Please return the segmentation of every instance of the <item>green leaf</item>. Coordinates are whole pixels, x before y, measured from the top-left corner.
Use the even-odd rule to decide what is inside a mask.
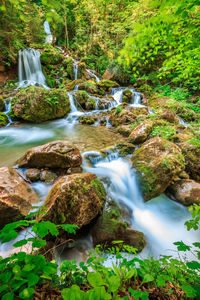
[[[8,293],[6,293],[2,298],[2,300],[13,300],[14,298],[14,293],[10,292]]]
[[[142,284],[154,281],[154,277],[150,274],[145,274],[145,275],[143,279]]]
[[[17,274],[20,273],[21,269],[19,265],[15,265],[12,270],[13,272],[13,273]]]
[[[35,292],[33,288],[28,288],[24,289],[21,293],[20,291],[19,297],[22,299],[29,299]]]
[[[120,278],[117,276],[112,276],[107,279],[108,283],[108,292],[115,292],[119,289],[121,282]]]
[[[88,281],[91,286],[94,287],[99,287],[105,284],[105,282],[103,280],[101,275],[99,274],[101,273],[98,273],[90,272],[87,276]]]
[[[173,244],[179,247],[177,247],[178,251],[185,251],[183,252],[188,251],[190,251],[190,246],[189,246],[185,244],[181,241],[182,242],[176,242]]]
[[[192,262],[187,262],[186,265],[191,269],[197,270],[200,269],[200,263],[196,261],[190,261]]]
[[[39,276],[33,273],[29,273],[27,277],[28,281],[28,287],[30,287],[34,286],[39,282],[40,278]]]
[[[28,240],[24,240],[26,239],[22,240],[21,240],[13,244],[14,247],[20,247],[27,244],[28,242]]]
[[[186,294],[186,296],[191,298],[195,298],[196,294],[196,291],[191,285],[185,284],[186,285],[182,285],[181,288]]]

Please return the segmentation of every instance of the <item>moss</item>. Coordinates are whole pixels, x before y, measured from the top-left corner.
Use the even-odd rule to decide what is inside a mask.
[[[41,55],[40,60],[41,58],[41,63],[47,65],[56,65],[62,62],[62,54],[58,52],[54,51],[50,52],[43,52]]]
[[[96,178],[96,179],[91,181],[91,183],[95,189],[96,192],[99,197],[102,201],[103,203],[106,199],[106,193],[105,189],[103,185],[99,179],[100,178]]]
[[[3,101],[3,96],[0,95],[0,112],[4,110],[5,108],[4,99]]]
[[[0,127],[6,126],[9,122],[7,115],[3,113],[0,113]]]

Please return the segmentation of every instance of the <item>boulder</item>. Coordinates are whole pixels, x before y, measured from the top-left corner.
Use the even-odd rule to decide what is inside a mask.
[[[2,96],[0,94],[0,112],[4,111],[5,107],[4,101]]]
[[[128,141],[134,144],[139,144],[145,142],[151,132],[153,126],[153,122],[149,121],[145,121],[139,125],[133,130],[129,136]]]
[[[81,124],[92,125],[96,122],[98,118],[95,116],[80,116],[79,119],[79,121]]]
[[[29,184],[27,184],[23,178],[15,169],[11,168],[4,167],[0,169],[0,228],[9,223],[19,220],[23,218],[28,214],[32,207],[32,204],[37,202],[38,200],[37,194],[34,191]]]
[[[99,94],[104,95],[107,93],[112,91],[112,88],[117,87],[119,87],[119,84],[114,81],[108,80],[102,79],[104,80],[102,80],[97,83],[98,91],[99,89]]]
[[[123,245],[128,245],[138,249],[138,252],[142,251],[142,250],[146,244],[143,232],[141,232],[131,229],[129,223],[123,221],[122,212],[116,202],[112,201],[108,203],[106,208],[104,208],[103,214],[97,220],[94,226],[91,231],[91,233],[93,240],[93,246],[100,245],[105,249],[110,248],[116,246],[120,248],[123,244],[113,244],[113,242],[120,241],[124,241]]]
[[[132,126],[130,125],[121,125],[117,127],[116,130],[118,132],[122,135],[126,137],[128,137],[130,134],[132,130]]]
[[[63,88],[67,91],[73,91],[76,85],[77,85],[83,82],[81,79],[76,79],[78,80],[74,80],[69,82],[65,82],[65,87]]]
[[[132,103],[133,95],[132,91],[127,89],[128,90],[124,90],[123,93],[123,102],[130,103]]]
[[[6,126],[9,122],[7,115],[3,113],[0,113],[0,127]]]
[[[109,122],[110,122],[112,126],[117,127],[120,125],[127,125],[134,122],[137,117],[134,113],[126,109],[120,108],[122,107],[117,107],[114,111],[113,109],[111,116],[109,118]]]
[[[173,196],[174,200],[186,206],[189,206],[193,204],[197,204],[200,205],[200,184],[194,181],[194,180],[187,179],[183,179],[175,182],[175,184],[171,185],[168,190]]]
[[[46,144],[41,146],[34,147],[27,151],[24,156],[17,161],[18,167],[41,168],[45,167],[50,168],[59,168],[63,169],[79,167],[82,163],[82,158],[80,152],[76,146],[66,141],[57,140]]]
[[[191,140],[191,136],[189,141],[189,139],[176,144],[181,148],[183,154],[184,154],[186,165],[186,171],[190,176],[193,179],[197,181],[200,181],[200,150],[199,143],[197,144],[190,142]]]
[[[94,99],[90,97],[89,96],[86,91],[77,91],[73,94],[75,94],[75,100],[77,104],[78,107],[83,109],[84,110],[88,111],[90,110],[94,110],[96,106],[96,103]]]
[[[12,110],[16,118],[20,118],[24,120],[36,123],[40,123],[45,121],[62,117],[69,113],[71,109],[70,106],[69,98],[67,94],[64,90],[54,89],[48,90],[44,88],[40,87],[30,87],[27,89],[21,89],[12,100]]]
[[[185,168],[185,160],[183,156],[179,147],[173,143],[169,141],[159,137],[155,137],[147,141],[138,149],[134,153],[132,157],[132,162],[133,166],[137,169],[142,185],[143,192],[145,200],[149,200],[153,198],[158,196],[166,190],[168,186],[170,186],[177,177]]]
[[[103,186],[95,174],[87,173],[81,174],[75,174],[67,176],[60,177],[54,184],[48,195],[44,205],[47,209],[47,213],[39,218],[42,220],[48,220],[57,224],[63,223],[70,224],[74,224],[79,226],[79,228],[90,223],[99,213],[105,201],[106,195],[105,191]]]
[[[87,81],[85,82],[84,82],[80,84],[79,85],[79,90],[84,90],[89,93],[92,94],[97,94],[98,92],[98,90],[96,84],[92,81]]]
[[[46,183],[50,183],[54,182],[57,177],[57,174],[51,171],[47,170],[43,170],[40,174],[40,180]]]
[[[172,123],[178,122],[177,121],[177,119],[176,114],[169,109],[166,109],[162,114],[160,117],[160,118]]]

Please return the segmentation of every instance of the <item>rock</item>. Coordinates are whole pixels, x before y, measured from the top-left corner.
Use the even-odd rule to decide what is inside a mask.
[[[144,236],[142,232],[137,231],[130,228],[128,223],[123,221],[120,209],[116,202],[113,201],[107,205],[109,207],[104,208],[103,215],[98,218],[96,223],[92,229],[91,232],[92,237],[94,246],[99,245],[99,244],[105,249],[109,248],[114,247],[113,241],[124,241],[123,245],[128,245],[138,249],[138,253],[143,249],[146,244]],[[117,247],[121,248],[122,244],[117,244]]]
[[[46,183],[50,183],[54,182],[57,177],[57,174],[51,171],[47,170],[43,170],[40,174],[40,180],[45,182]]]
[[[9,122],[7,115],[3,113],[0,113],[0,127],[6,126]]]
[[[132,126],[130,125],[121,125],[117,127],[116,130],[118,132],[124,136],[127,137],[129,136],[132,130]]]
[[[69,98],[66,92],[62,90],[56,89],[47,90],[47,89],[40,87],[30,87],[27,89],[21,89],[12,100],[12,109],[15,116],[24,120],[36,123],[40,123],[45,121],[62,117],[69,113],[71,109],[70,106]]]
[[[123,93],[123,102],[130,103],[132,103],[133,98],[133,94],[132,91],[131,91],[127,89],[128,90],[124,90]]]
[[[120,108],[122,107],[117,107],[114,111],[113,109],[111,116],[109,117],[109,121],[112,125],[112,126],[116,127],[120,125],[124,125],[132,123],[134,123],[134,122],[137,117],[134,113],[126,109]]]
[[[163,113],[160,118],[172,123],[173,123],[177,122],[177,118],[175,113],[168,109],[166,109]]]
[[[73,94],[75,94],[75,99],[78,105],[78,107],[88,111],[90,110],[94,110],[96,106],[96,103],[94,99],[90,98],[86,91],[77,91]]]
[[[148,137],[151,132],[153,126],[153,122],[149,121],[145,121],[139,125],[133,130],[129,136],[128,141],[134,144],[139,144],[145,142],[145,141]]]
[[[117,87],[119,87],[119,84],[113,81],[109,80],[106,80],[104,79],[100,81],[97,83],[98,91],[99,89],[99,94],[104,95],[107,93],[112,91],[112,88]]]
[[[79,228],[90,223],[99,213],[105,201],[106,196],[105,191],[103,186],[95,174],[87,173],[81,174],[75,174],[59,178],[54,184],[44,204],[45,207],[47,207],[47,213],[40,218],[43,220],[48,220],[57,224],[63,223],[70,224],[74,224],[79,226]]]
[[[84,90],[89,93],[92,94],[97,94],[98,92],[98,90],[96,84],[92,81],[88,81],[81,83],[79,86],[79,90]]]
[[[124,157],[130,154],[132,154],[135,149],[135,145],[131,144],[132,143],[123,142],[118,144],[117,143],[116,147],[119,152],[119,155],[122,157]]]
[[[183,156],[179,147],[173,143],[159,137],[155,137],[145,142],[139,149],[135,151],[132,157],[132,163],[139,173],[139,176],[142,183],[143,192],[145,200],[149,200],[160,195],[162,193],[172,184],[174,179],[185,169],[185,160]]]
[[[40,170],[35,168],[31,168],[33,169],[28,169],[26,172],[26,177],[32,181],[33,182],[38,181],[40,178]]]
[[[177,144],[180,148],[182,151],[182,152],[184,155],[186,163],[186,171],[190,176],[193,179],[197,181],[200,181],[200,149],[199,144],[195,145],[197,144],[190,142],[191,138],[191,136],[189,141],[189,139],[181,142]]]
[[[29,212],[31,210],[32,204],[37,202],[38,198],[36,194],[32,188],[25,181],[15,169],[11,168],[4,167],[0,169],[0,228],[7,224],[21,219],[25,217]]]
[[[68,168],[74,168],[79,167],[82,163],[82,158],[80,152],[77,147],[70,143],[66,141],[57,140],[59,141],[54,141],[41,146],[34,147],[27,151],[24,156],[17,161],[17,163],[20,167],[41,168],[45,167],[50,168],[59,168],[63,169]]]
[[[0,112],[4,111],[5,107],[4,101],[2,96],[0,94]]]
[[[63,88],[67,91],[71,91],[74,90],[75,86],[83,82],[81,79],[77,79],[79,80],[74,80],[66,83],[65,81],[65,87]]]
[[[81,124],[92,125],[97,121],[97,117],[93,116],[81,116],[80,118],[79,116],[79,121]]]
[[[189,206],[193,204],[196,204],[200,205],[200,184],[194,181],[194,180],[187,179],[183,179],[175,182],[175,184],[171,185],[168,190],[174,196],[174,200],[186,206]]]

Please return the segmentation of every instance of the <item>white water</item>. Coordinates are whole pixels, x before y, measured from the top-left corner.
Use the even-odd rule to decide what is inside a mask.
[[[45,21],[44,24],[44,30],[46,34],[45,43],[47,43],[52,44],[53,40],[53,37],[51,33],[50,26],[48,21]]]
[[[10,116],[9,117],[9,113],[11,110],[11,98],[9,98],[4,101],[5,107],[5,111],[2,113],[5,113],[7,115],[9,122],[7,126],[9,126],[12,122],[13,124],[13,122]]]
[[[85,160],[85,170],[94,173],[101,178],[102,177],[108,177],[110,182],[107,187],[108,193],[112,198],[116,200],[121,207],[126,206],[132,214],[132,227],[143,232],[147,241],[147,245],[141,255],[158,257],[160,254],[176,256],[176,246],[172,244],[177,241],[182,241],[188,244],[199,240],[199,234],[192,230],[188,232],[184,224],[187,219],[191,217],[187,208],[171,200],[167,196],[162,195],[146,203],[144,202],[136,176],[136,175],[130,167],[129,163],[119,158],[111,158],[111,160],[100,159],[97,153],[93,152],[92,151],[90,161],[94,165],[92,168],[87,165]],[[90,153],[86,153],[87,157]]]
[[[112,91],[112,95],[115,100],[117,103],[117,105],[120,105],[123,101],[123,92],[126,90],[130,90],[132,93],[132,102],[131,104],[135,106],[141,106],[141,93],[135,91],[134,89],[125,87],[120,87],[118,88],[113,88]]]
[[[100,82],[101,79],[95,74],[92,70],[86,69],[87,73],[93,78],[95,79],[97,83]]]
[[[75,80],[79,79],[78,78],[78,62],[75,61],[73,65],[74,72]]]
[[[40,59],[40,52],[34,49],[28,48],[29,49],[21,50],[19,52],[18,65],[18,69],[19,83],[18,88],[23,88],[32,85],[38,85],[47,88],[45,77],[42,71]]]

